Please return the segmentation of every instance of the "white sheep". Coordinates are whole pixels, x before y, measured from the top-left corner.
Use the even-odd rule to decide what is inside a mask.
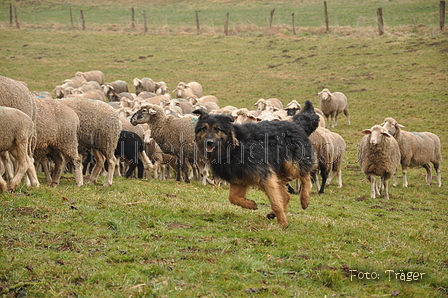
[[[370,129],[363,130],[362,133],[366,134],[361,140],[358,147],[358,161],[366,177],[371,182],[371,198],[376,198],[376,195],[380,195],[381,190],[384,190],[384,199],[389,199],[388,188],[388,180],[395,174],[401,158],[400,149],[397,141],[385,128],[379,125],[375,125]],[[380,176],[381,180],[380,189],[377,188],[375,176]]]
[[[348,104],[347,97],[343,93],[339,92],[331,92],[326,88],[317,94],[320,95],[321,100],[320,104],[320,108],[324,114],[328,122],[329,117],[330,115],[331,123],[331,127],[334,127],[338,125],[338,117],[339,113],[343,112],[347,118],[348,123],[350,126],[350,119],[348,109]]]
[[[138,78],[134,78],[133,83],[133,84],[135,88],[135,94],[139,95],[138,94],[144,91],[154,93],[156,92],[156,85],[154,81],[150,78],[144,78],[140,79]]]
[[[262,111],[268,109],[268,107],[272,109],[274,111],[281,110],[283,109],[283,105],[279,99],[275,98],[270,98],[266,100],[262,98],[261,98],[253,105],[258,107],[257,108],[257,109]]]
[[[78,153],[78,143],[79,119],[76,113],[70,108],[65,105],[62,101],[56,100],[51,100],[35,98],[38,110],[38,114],[36,122],[37,140],[34,155],[37,162],[48,155],[50,155],[55,164],[54,172],[50,175],[47,171],[47,182],[52,186],[58,186],[61,175],[65,165],[65,161],[70,161],[74,166],[76,186],[83,186],[82,163]]]
[[[325,128],[319,126],[309,137],[314,149],[317,162],[318,163],[316,171],[313,172],[315,183],[319,193],[324,193],[325,187],[330,184],[331,180],[335,175],[337,177],[338,187],[342,188],[342,163],[346,148],[346,144],[344,140],[340,135]],[[319,190],[319,184],[317,176],[318,172],[320,172],[322,179],[322,184]]]
[[[103,168],[104,162],[107,160],[111,169],[115,169],[116,159],[114,153],[116,148],[122,127],[118,112],[112,107],[105,102],[78,97],[63,98],[62,102],[75,111],[79,118],[80,122],[80,127],[78,135],[78,144],[80,151],[87,149],[94,155],[96,162],[89,180],[89,184],[94,184],[97,180],[98,176]],[[111,186],[113,181],[113,176],[114,172],[112,170],[108,172],[106,181],[103,186]]]
[[[79,77],[83,77],[86,81],[94,81],[98,83],[99,85],[103,85],[105,82],[105,76],[103,72],[98,70],[90,70],[92,71],[82,72],[76,72],[75,76]]]
[[[119,101],[118,93],[119,94],[123,92],[129,92],[127,82],[121,80],[117,80],[109,83],[105,83],[102,85],[103,91],[107,98],[112,101]],[[116,98],[117,99],[112,99],[112,98]]]
[[[190,100],[193,105],[195,104],[197,99],[201,97],[203,92],[202,87],[198,82],[190,82],[187,84],[181,81],[173,92],[176,98],[184,98]]]
[[[13,79],[5,76],[0,76],[0,106],[6,106],[16,108],[22,111],[28,115],[34,122],[37,116],[37,109],[35,101],[33,96],[29,90],[25,83]]]
[[[439,137],[433,133],[429,132],[410,132],[402,130],[404,126],[398,123],[394,118],[388,117],[384,121],[382,125],[397,141],[400,148],[403,179],[403,187],[408,187],[407,174],[407,168],[422,166],[426,169],[426,181],[427,185],[431,185],[432,176],[430,163],[432,163],[437,173],[438,187],[441,187],[441,173],[440,169],[441,157],[441,145]],[[395,175],[394,180],[394,185],[397,184]]]
[[[8,151],[15,158],[15,172],[10,182],[8,187],[6,182],[1,175],[0,178],[0,191],[14,191],[20,182],[26,172],[32,185],[36,187],[40,185],[38,180],[32,158],[32,153],[33,147],[36,141],[36,134],[34,122],[32,120],[27,114],[15,108],[0,106],[0,152]]]

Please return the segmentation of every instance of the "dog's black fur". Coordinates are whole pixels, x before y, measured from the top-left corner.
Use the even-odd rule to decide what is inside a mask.
[[[273,212],[268,215],[269,218],[277,217],[279,224],[285,227],[288,225],[285,213],[289,200],[285,185],[289,181],[300,179],[305,188],[301,193],[301,202],[304,209],[308,206],[310,185],[309,178],[313,165],[313,149],[308,137],[318,126],[319,118],[315,113],[311,102],[307,101],[303,110],[293,117],[293,121],[267,121],[237,125],[232,124],[234,118],[229,115],[212,115],[202,110],[196,110],[192,113],[201,115],[195,128],[196,142],[200,151],[209,161],[214,175],[229,182],[231,186],[229,197],[230,201],[245,208],[254,209],[258,208],[254,202],[244,198],[247,188],[252,185],[259,187],[269,196]]]

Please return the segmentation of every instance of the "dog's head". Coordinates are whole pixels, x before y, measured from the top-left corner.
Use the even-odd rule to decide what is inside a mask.
[[[301,125],[305,132],[308,136],[313,132],[315,131],[319,124],[319,116],[315,113],[314,108],[312,104],[309,100],[307,100],[303,109],[297,114],[293,117],[294,122],[299,123],[297,124]]]
[[[208,159],[216,159],[219,155],[225,154],[226,150],[233,148],[239,144],[235,136],[233,125],[234,120],[233,116],[226,114],[208,114],[204,109],[198,109],[192,112],[200,117],[199,118],[195,128],[195,140],[199,148]]]

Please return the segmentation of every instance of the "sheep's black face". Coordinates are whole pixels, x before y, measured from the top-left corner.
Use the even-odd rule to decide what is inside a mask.
[[[130,121],[134,126],[138,124],[147,123],[149,119],[150,115],[148,108],[144,107],[139,110],[131,117]]]

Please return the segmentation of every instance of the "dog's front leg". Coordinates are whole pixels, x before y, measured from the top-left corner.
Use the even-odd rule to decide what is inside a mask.
[[[311,185],[311,181],[309,173],[308,175],[307,175],[303,177],[302,176],[300,177],[301,185],[301,190],[300,195],[301,205],[303,209],[306,209],[308,206],[310,201]]]
[[[230,185],[229,196],[229,201],[233,204],[243,207],[243,208],[255,210],[257,209],[257,205],[254,201],[246,199],[245,197],[247,190],[250,186],[244,186],[233,184]]]

